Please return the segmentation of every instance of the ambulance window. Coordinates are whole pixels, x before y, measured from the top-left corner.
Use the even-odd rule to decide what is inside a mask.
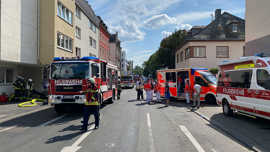
[[[99,77],[99,68],[97,64],[91,64],[92,73],[92,77]]]
[[[270,75],[268,71],[262,69],[258,69],[257,72],[257,84],[265,89],[270,90]]]
[[[238,71],[234,71],[226,72],[226,77],[224,81],[223,79],[224,83],[229,83],[231,87],[240,88],[250,88],[252,74],[252,70],[236,70]]]
[[[208,87],[208,85],[201,77],[197,76],[195,78],[195,83],[200,85],[201,86]]]
[[[223,78],[221,74],[222,73],[219,73],[218,80],[218,86],[224,86]]]
[[[176,82],[176,73],[174,72],[167,72],[166,75],[166,80],[169,81]]]

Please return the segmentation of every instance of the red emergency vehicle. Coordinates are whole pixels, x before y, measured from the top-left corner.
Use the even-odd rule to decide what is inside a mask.
[[[193,88],[195,84],[194,85],[195,80],[199,82],[199,85],[201,85],[201,91],[200,100],[203,101],[216,102],[216,77],[207,70],[208,69],[202,68],[184,68],[182,69],[174,69],[158,70],[157,73],[157,79],[160,86],[160,92],[162,97],[166,96],[165,95],[165,83],[168,82],[171,97],[177,98],[180,99],[185,99],[184,91],[185,87],[185,79],[189,79],[191,87],[192,88]]]
[[[264,57],[252,56],[250,57],[243,57],[239,60],[223,62],[220,66],[220,70],[218,79],[217,96],[217,100],[218,104],[222,106],[224,114],[232,116],[234,112],[239,112],[268,119],[270,119],[270,57]]]
[[[53,62],[50,66],[49,94],[49,101],[55,108],[56,112],[61,112],[65,106],[69,106],[69,107],[75,104],[78,105],[82,105],[85,103],[86,99],[85,95],[80,93],[80,91],[85,91],[89,84],[87,80],[90,78],[95,78],[100,95],[100,99],[101,105],[105,101],[113,102],[114,97],[117,93],[116,85],[119,72],[116,66],[106,63],[107,62],[95,57],[70,58],[55,57]]]
[[[124,88],[132,88],[130,89],[134,88],[134,83],[133,76],[132,75],[129,75],[125,76],[121,76],[121,87]]]

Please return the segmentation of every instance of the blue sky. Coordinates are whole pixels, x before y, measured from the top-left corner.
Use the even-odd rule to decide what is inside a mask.
[[[122,47],[127,53],[128,59],[132,59],[135,65],[140,65],[149,58],[149,56],[155,52],[158,48],[161,40],[172,32],[178,29],[189,29],[195,25],[208,25],[211,21],[211,16],[217,8],[221,8],[224,11],[226,11],[242,18],[245,18],[245,0],[87,0],[92,7],[97,15],[101,16],[109,28],[109,31],[114,33],[118,31],[120,38]]]

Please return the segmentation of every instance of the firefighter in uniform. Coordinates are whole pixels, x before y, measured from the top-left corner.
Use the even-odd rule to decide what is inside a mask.
[[[95,119],[95,129],[98,129],[99,125],[99,112],[100,104],[98,100],[98,90],[96,86],[95,79],[92,78],[89,80],[90,84],[87,90],[86,91],[82,91],[79,93],[85,93],[86,95],[86,100],[84,108],[84,112],[83,119],[82,124],[83,122],[82,128],[81,130],[85,132],[87,131],[88,125],[88,121],[91,114],[93,114]]]

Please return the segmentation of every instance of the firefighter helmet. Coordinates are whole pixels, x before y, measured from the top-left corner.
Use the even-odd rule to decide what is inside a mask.
[[[91,84],[95,84],[96,83],[94,78],[91,78],[87,81],[90,82]]]

